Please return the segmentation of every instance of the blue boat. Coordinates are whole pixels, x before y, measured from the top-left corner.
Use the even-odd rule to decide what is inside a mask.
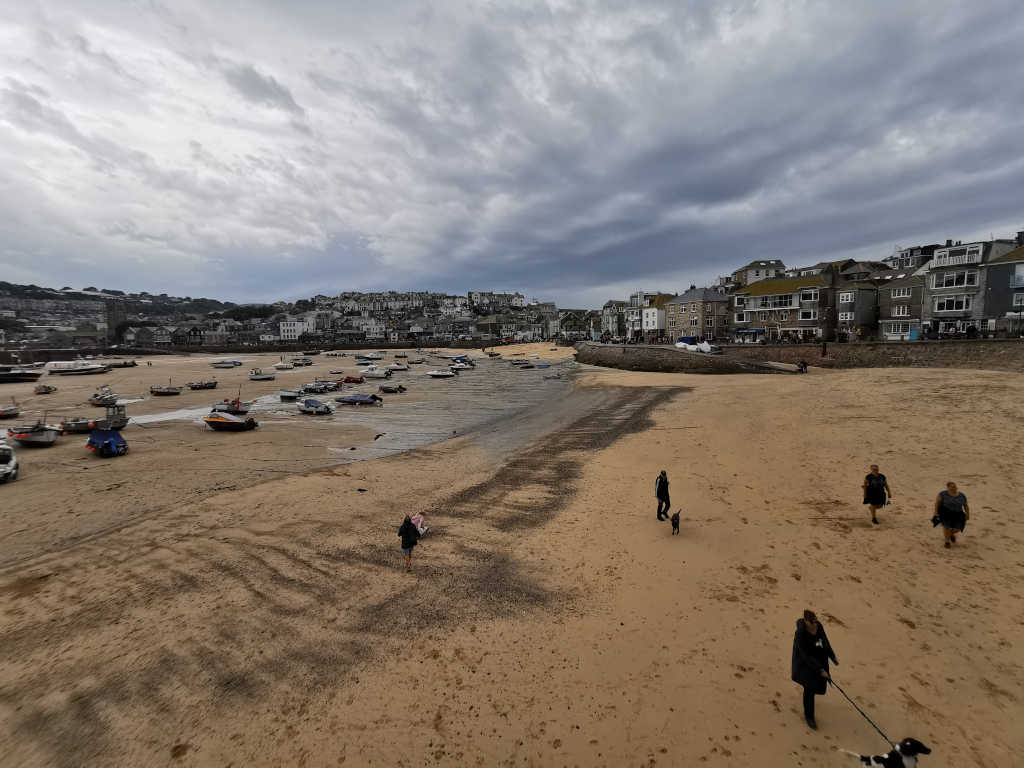
[[[335,398],[336,402],[347,405],[354,405],[358,406],[363,405],[383,405],[383,399],[377,395],[373,394],[351,394]]]
[[[100,457],[107,458],[126,455],[128,448],[127,443],[122,435],[118,431],[96,429],[91,432],[86,444],[88,449]]]
[[[301,413],[313,415],[329,415],[334,412],[330,405],[322,403],[319,401],[311,398],[300,401],[297,405],[298,409]]]

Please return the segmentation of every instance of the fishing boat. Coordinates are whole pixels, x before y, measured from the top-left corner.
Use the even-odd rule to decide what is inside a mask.
[[[216,431],[223,431],[236,432],[252,430],[258,427],[258,423],[251,417],[245,418],[227,413],[212,413],[208,416],[203,418],[203,421],[212,429]]]
[[[281,389],[278,393],[279,397],[282,402],[293,401],[297,400],[302,393],[296,389]]]
[[[249,379],[252,381],[270,381],[275,379],[277,375],[272,372],[265,372],[260,368],[255,368],[249,370]]]
[[[383,385],[378,388],[378,392],[382,393],[391,394],[395,394],[407,392],[407,388],[402,385]]]
[[[309,398],[298,402],[297,406],[300,413],[312,415],[329,415],[333,413],[331,406],[314,399]]]
[[[38,395],[45,395],[54,393],[57,391],[57,387],[45,384],[38,384],[34,389],[34,393]]]
[[[8,429],[8,437],[25,446],[36,447],[48,447],[53,445],[61,433],[61,428],[43,424],[40,420],[33,424],[24,424]]]
[[[226,399],[220,402],[214,403],[211,407],[211,413],[225,413],[233,415],[246,415],[254,404],[250,401],[242,401],[239,396],[233,399]]]
[[[76,416],[66,418],[61,422],[60,428],[63,433],[70,434],[82,434],[91,432],[93,421],[90,417]]]
[[[396,362],[386,366],[386,370],[397,371],[408,371],[409,369],[408,365],[401,363]]]
[[[188,382],[187,385],[190,390],[200,390],[217,389],[218,382],[214,379],[209,381],[202,381]]]
[[[219,360],[211,362],[211,367],[221,369],[232,369],[236,367],[234,362],[229,360]]]
[[[368,405],[383,406],[383,398],[373,394],[351,394],[335,398],[336,402],[346,405]]]
[[[383,359],[383,355],[379,353],[374,353],[362,353],[355,355],[358,359],[373,360],[379,360]]]
[[[49,375],[89,375],[107,373],[111,369],[105,364],[93,362],[85,360],[77,360],[71,361],[52,362],[49,371]]]
[[[87,448],[98,456],[108,458],[125,455],[128,451],[128,444],[118,431],[97,429],[91,432],[86,443]]]
[[[33,382],[38,380],[43,374],[43,369],[21,365],[0,365],[0,383],[17,382]]]
[[[6,405],[0,406],[0,419],[16,418],[20,413],[20,409],[18,405],[12,402],[10,405]]]
[[[101,430],[118,431],[128,425],[129,419],[127,416],[125,406],[121,405],[112,405],[106,407],[106,412],[104,418],[100,419],[94,419],[91,423],[91,428]]]
[[[343,383],[348,384],[360,384],[365,382],[365,378],[362,376],[347,376],[343,379]]]
[[[306,366],[310,366],[314,363],[311,359],[304,357],[299,357],[297,358],[293,358],[291,361],[294,367]]]
[[[167,386],[150,386],[149,390],[151,395],[156,396],[175,396],[180,395],[182,391],[182,387],[175,387],[171,385],[171,381],[170,378]]]
[[[425,363],[425,358],[415,358],[413,359],[408,359],[407,362],[409,365],[418,364],[416,365]]]
[[[282,360],[281,362],[275,363],[273,367],[277,370],[291,370],[295,367],[294,363]]]
[[[468,370],[472,367],[464,363],[457,361],[450,364],[449,367],[452,370]]]
[[[4,483],[17,479],[19,472],[19,465],[17,456],[12,448],[4,441],[2,436],[0,436],[0,483]]]
[[[328,372],[333,375],[340,375],[344,374],[344,370],[342,369],[332,369]]]
[[[99,407],[105,407],[109,405],[113,405],[117,403],[118,395],[111,390],[109,386],[104,385],[88,399],[89,404]]]
[[[328,388],[325,382],[315,381],[302,385],[300,391],[304,394],[323,394],[327,392]]]
[[[428,371],[427,375],[433,378],[452,378],[457,376],[457,371],[451,370],[441,370],[439,369],[437,370]]]
[[[372,363],[371,365],[359,372],[366,378],[380,379],[381,378],[389,378],[392,374],[391,370],[384,368],[380,368]]]

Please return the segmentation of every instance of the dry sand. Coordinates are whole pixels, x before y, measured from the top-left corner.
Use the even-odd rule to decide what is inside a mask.
[[[835,691],[818,700],[819,732],[807,731],[788,669],[794,621],[805,606],[822,615],[841,662],[834,676],[893,738],[916,736],[936,751],[920,765],[1020,766],[1024,598],[1021,534],[1014,525],[1020,497],[1024,380],[1004,373],[937,370],[866,370],[794,376],[707,377],[587,370],[578,383],[588,414],[503,456],[485,440],[457,439],[397,456],[173,499],[156,513],[0,571],[0,763],[7,765],[595,765],[848,766],[857,762],[835,750],[881,751],[882,740]],[[67,527],[66,511],[45,501],[51,487],[73,495],[87,473],[69,473],[11,507],[10,492],[33,478],[3,488],[4,525]],[[935,493],[952,478],[970,498],[973,518],[956,549],[947,551],[928,522]],[[875,528],[860,501],[860,482],[873,461],[888,475],[896,499]],[[433,528],[417,549],[413,575],[402,572],[395,530],[404,512],[426,511]],[[681,536],[654,520],[653,478],[667,468],[675,507],[684,507]],[[172,468],[187,476],[197,463],[181,455]]]

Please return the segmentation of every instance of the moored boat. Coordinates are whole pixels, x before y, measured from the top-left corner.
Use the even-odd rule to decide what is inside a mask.
[[[391,394],[405,393],[408,390],[402,385],[383,385],[378,388],[378,392],[382,393]]]
[[[452,378],[457,375],[457,371],[451,370],[443,370],[439,369],[437,370],[428,371],[427,375],[433,378]]]
[[[63,420],[60,425],[61,431],[68,434],[82,434],[91,432],[93,421],[90,417],[76,416],[72,416]]]
[[[190,390],[201,390],[216,389],[218,384],[216,379],[208,381],[200,381],[188,382],[187,385]]]
[[[237,366],[235,366],[234,362],[226,360],[216,361],[211,362],[211,367],[221,369],[232,369]]]
[[[176,387],[171,385],[170,379],[168,385],[150,386],[149,390],[151,395],[156,396],[173,396],[180,395],[182,391],[182,387]]]
[[[42,375],[44,371],[40,368],[32,367],[21,365],[0,365],[0,383],[15,382],[32,382],[37,381]]]
[[[19,472],[19,464],[17,456],[14,451],[4,440],[0,435],[0,483],[4,483],[17,479]]]
[[[14,403],[10,403],[12,404],[0,406],[0,419],[16,418],[20,413],[20,409],[18,405]]]
[[[307,366],[311,366],[313,363],[313,361],[307,357],[298,357],[291,360],[294,367]]]
[[[53,445],[61,433],[60,428],[44,424],[39,420],[35,423],[19,425],[8,429],[8,437],[22,445],[34,447],[48,447]]]
[[[390,370],[386,368],[380,368],[377,366],[372,364],[359,372],[366,378],[373,378],[377,379],[384,378],[388,378],[392,375]]]
[[[38,384],[34,389],[34,393],[38,395],[45,395],[54,393],[57,391],[57,387],[45,384]]]
[[[273,367],[277,370],[291,370],[295,367],[294,363],[285,361],[276,362]]]
[[[74,361],[64,361],[54,362],[50,364],[49,375],[87,375],[107,373],[111,369],[105,364],[97,363],[84,360],[78,360]]]
[[[114,431],[118,431],[126,426],[129,422],[124,405],[116,405],[107,406],[104,418],[100,419],[94,419],[91,423],[91,428],[96,429]]]
[[[383,399],[377,395],[373,394],[352,394],[334,398],[336,402],[346,405],[368,405],[383,406]]]
[[[282,402],[297,400],[301,394],[300,390],[292,389],[283,389],[278,392],[279,397]]]
[[[226,399],[220,402],[214,403],[211,407],[211,412],[218,413],[225,413],[233,415],[246,415],[254,404],[250,401],[242,401],[239,396],[233,399]]]
[[[119,396],[111,390],[109,386],[104,385],[97,390],[88,400],[89,404],[99,407],[105,407],[109,405],[115,405]]]
[[[415,358],[413,359],[408,359],[406,363],[410,365],[417,364],[421,364],[425,363],[425,358]]]
[[[297,407],[300,413],[312,415],[329,415],[333,413],[331,406],[314,399],[311,398],[302,400],[297,403]]]
[[[249,379],[252,381],[268,381],[275,380],[276,376],[273,372],[265,372],[260,368],[254,368],[249,371]]]
[[[203,418],[203,421],[212,429],[216,431],[228,431],[235,432],[251,430],[258,427],[258,423],[251,417],[245,418],[227,413],[212,413],[208,416]]]
[[[348,384],[360,384],[365,382],[365,378],[362,376],[347,376],[343,379],[343,383]]]
[[[128,444],[119,432],[111,430],[95,429],[90,434],[86,444],[88,449],[103,458],[108,458],[125,455],[128,451]]]

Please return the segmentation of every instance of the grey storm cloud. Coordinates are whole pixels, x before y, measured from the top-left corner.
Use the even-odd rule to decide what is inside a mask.
[[[338,4],[324,0],[259,0],[245,7],[197,2],[147,6],[128,16],[116,0],[36,0],[17,5],[0,24],[0,64],[0,272],[22,282],[91,284],[255,300],[371,288],[516,289],[565,304],[596,305],[640,286],[676,291],[711,279],[754,257],[776,257],[794,265],[845,255],[883,257],[897,244],[1004,234],[1024,226],[1023,83],[1011,61],[1024,27],[1017,0],[815,3],[808,0],[670,0],[538,2]]]

